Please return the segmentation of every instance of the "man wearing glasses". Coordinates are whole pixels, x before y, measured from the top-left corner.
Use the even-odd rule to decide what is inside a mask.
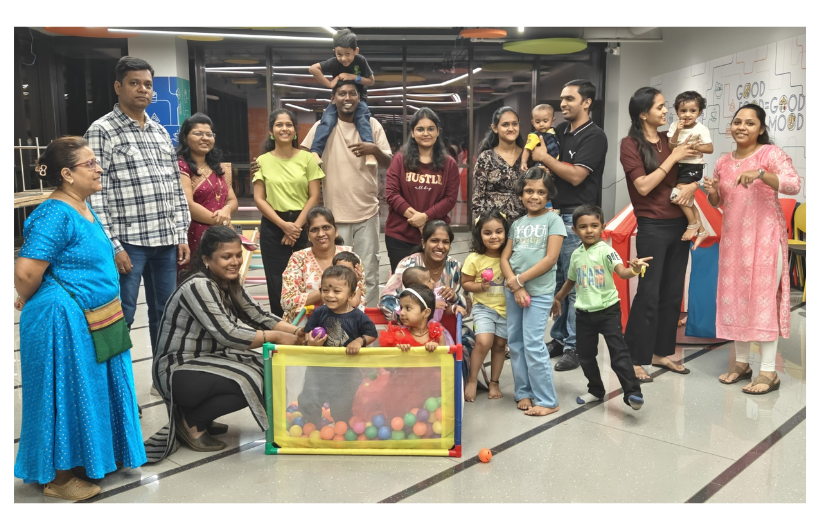
[[[176,286],[177,265],[186,265],[190,258],[187,236],[190,214],[182,187],[175,151],[169,135],[161,125],[151,120],[145,110],[152,101],[154,71],[146,61],[125,55],[116,65],[114,88],[118,96],[118,103],[111,112],[94,122],[84,135],[102,167],[102,192],[88,197],[116,251],[115,260],[120,274],[120,293],[124,316],[129,327],[133,324],[141,278],[145,285],[151,347],[156,345],[158,328],[166,302]]]
[[[352,80],[339,80],[332,90],[331,102],[337,109],[338,123],[331,133],[322,156],[323,163],[322,167],[326,175],[323,181],[323,204],[332,211],[337,222],[338,233],[360,258],[364,269],[367,298],[366,306],[376,307],[379,296],[379,200],[378,167],[366,165],[366,157],[373,154],[379,166],[388,167],[392,159],[392,152],[381,124],[374,118],[370,118],[374,143],[362,142],[353,120],[355,111],[360,99],[360,87]],[[300,145],[303,149],[310,150],[319,122],[316,122]]]

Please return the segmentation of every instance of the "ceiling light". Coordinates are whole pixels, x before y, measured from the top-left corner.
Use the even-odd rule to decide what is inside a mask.
[[[334,34],[338,31],[331,27],[323,27],[323,29],[327,30],[329,33]]]
[[[296,88],[310,90],[315,90],[322,91],[331,92],[331,89],[316,87],[301,86],[297,85],[293,85],[282,83],[271,83],[275,86],[290,88]]]
[[[288,40],[313,41],[332,42],[333,38],[290,36],[268,35],[238,34],[230,33],[196,32],[177,31],[157,30],[133,29],[110,28],[107,30],[114,33],[137,33],[158,34],[182,36],[194,36],[211,37],[234,38],[264,39],[273,40]]]
[[[210,94],[206,94],[206,99],[217,101],[220,99],[219,96],[214,95]]]
[[[313,112],[313,110],[298,106],[288,103],[287,102],[286,106],[300,110],[308,112]]]
[[[236,70],[217,70],[215,71],[211,69],[205,68],[206,73],[225,74],[254,74],[254,71]]]
[[[411,87],[407,87],[413,89],[434,87],[445,86],[463,79],[467,78],[469,74],[464,74],[444,82],[435,84],[419,85],[415,85]],[[374,89],[369,89],[368,92],[369,93],[392,90],[401,90],[404,88],[400,86],[398,87],[393,87]],[[474,74],[479,72],[483,69],[479,67],[473,70]]]
[[[525,29],[525,27],[518,27],[518,31],[521,33],[523,33]]]
[[[279,100],[283,102],[304,102],[308,100],[306,99],[301,99],[283,98]]]
[[[419,108],[412,105],[407,105],[408,108],[411,108],[417,111],[419,110]]]
[[[22,87],[23,89],[27,89],[29,85],[27,84],[23,84]]]

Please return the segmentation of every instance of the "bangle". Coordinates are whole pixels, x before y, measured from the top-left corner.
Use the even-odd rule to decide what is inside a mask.
[[[267,343],[265,330],[262,330],[263,336],[263,344],[266,343]]]
[[[657,169],[659,169],[663,171],[665,175],[668,175],[668,173],[665,169],[660,166],[659,165]]]
[[[523,283],[520,281],[519,276],[520,275],[516,275],[515,277],[517,284],[518,282],[519,287],[523,287]]]
[[[300,329],[302,328],[296,327],[293,332],[294,335],[298,335],[299,328]]]

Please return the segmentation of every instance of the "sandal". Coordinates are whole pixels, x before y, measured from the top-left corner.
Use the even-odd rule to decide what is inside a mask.
[[[769,388],[762,392],[753,392],[746,389],[742,389],[743,392],[747,394],[758,395],[766,394],[772,391],[779,390],[781,381],[778,379],[774,381],[760,374],[752,381],[751,385],[754,386],[760,384],[764,384],[769,386]],[[774,378],[777,378],[776,374]]]
[[[751,379],[752,375],[752,369],[747,364],[746,369],[740,368],[736,363],[731,370],[727,374],[727,378],[733,374],[738,374],[737,378],[731,381],[727,381],[718,379],[720,383],[728,385],[738,383],[740,380]]]
[[[700,244],[709,236],[709,232],[705,230],[702,231],[697,233],[695,240],[693,243],[693,250],[699,247]]]
[[[681,370],[676,370],[666,365],[653,363],[651,366],[665,369],[669,371],[670,372],[684,375],[690,373],[690,370],[688,368],[684,368]]]
[[[51,482],[47,483],[44,487],[43,495],[51,497],[74,501],[84,500],[96,496],[101,492],[101,488],[95,484],[74,477],[62,485],[58,485]]]

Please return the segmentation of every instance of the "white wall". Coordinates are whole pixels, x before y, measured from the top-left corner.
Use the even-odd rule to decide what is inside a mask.
[[[806,33],[806,27],[785,28],[663,28],[663,43],[622,43],[620,56],[609,56],[607,60],[607,84],[606,131],[609,141],[609,149],[605,167],[604,186],[624,178],[624,173],[618,159],[620,139],[626,136],[630,122],[628,111],[629,98],[639,88],[649,85],[651,77],[753,48]],[[610,218],[630,202],[625,182],[621,181],[603,192],[604,210],[606,217]]]
[[[189,73],[187,41],[170,35],[143,35],[128,39],[128,54],[143,59],[151,65],[155,72],[154,76],[163,77],[177,77],[189,80]],[[169,50],[174,50],[174,53],[169,53]]]

